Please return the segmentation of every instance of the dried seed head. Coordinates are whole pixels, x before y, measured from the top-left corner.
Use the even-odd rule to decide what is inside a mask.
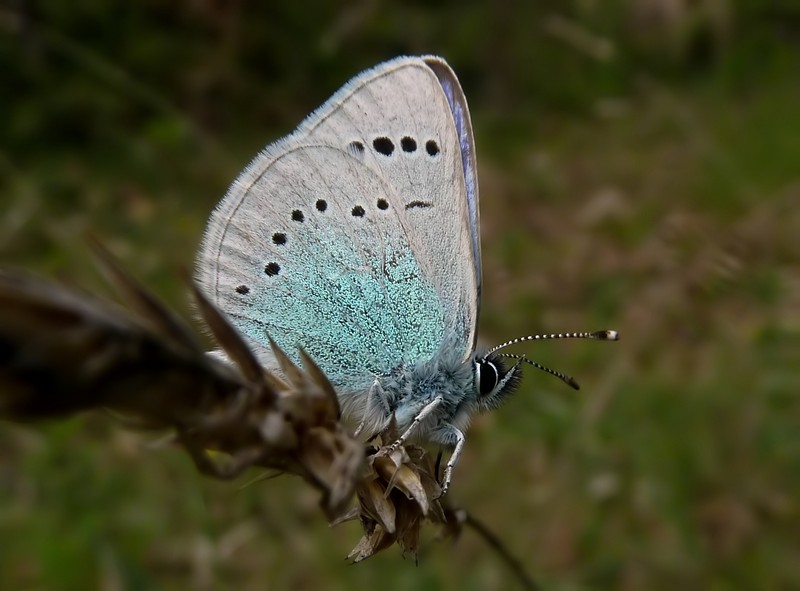
[[[358,517],[365,535],[349,556],[355,563],[397,543],[406,554],[417,555],[420,525],[426,520],[447,526],[444,533],[455,536],[461,525],[442,501],[433,461],[425,449],[414,445],[391,446],[399,435],[393,422],[380,436],[384,448],[367,447],[353,438],[340,422],[340,410],[336,393],[326,376],[304,351],[300,351],[302,367],[294,363],[272,342],[273,351],[282,371],[282,378],[265,371],[240,335],[220,312],[196,289],[192,290],[202,319],[231,364],[205,352],[197,343],[190,329],[157,299],[125,273],[107,253],[97,247],[105,269],[137,314],[25,273],[0,272],[0,350],[7,352],[0,367],[0,417],[21,420],[68,414],[96,407],[109,407],[140,428],[172,430],[174,442],[184,447],[202,473],[215,478],[234,478],[252,466],[298,475],[321,493],[321,507],[332,523]],[[355,491],[358,505],[351,507]]]
[[[301,352],[304,368],[296,367],[276,346],[275,350],[284,371],[284,380],[265,372],[236,330],[199,291],[194,290],[200,315],[233,365],[207,354],[196,342],[190,329],[157,299],[127,275],[104,250],[95,247],[108,274],[139,315],[23,272],[0,272],[0,349],[7,352],[0,367],[0,417],[23,420],[62,415],[105,406],[123,415],[128,423],[143,428],[173,430],[175,442],[184,447],[202,473],[217,478],[234,478],[253,465],[299,475],[322,493],[321,506],[331,519],[346,510],[363,469],[365,450],[338,422],[339,407],[333,386],[308,356]]]
[[[401,547],[403,553],[416,557],[418,549],[419,531],[424,519],[439,524],[448,524],[448,515],[441,496],[442,490],[437,481],[434,465],[425,449],[414,445],[391,447],[397,438],[396,428],[390,426],[381,436],[384,447],[372,450],[367,459],[367,473],[356,488],[359,502],[359,517],[365,534],[347,558],[355,562],[359,562],[396,543]]]

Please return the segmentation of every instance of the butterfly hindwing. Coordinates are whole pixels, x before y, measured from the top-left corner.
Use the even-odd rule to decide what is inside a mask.
[[[354,391],[366,388],[376,376],[398,365],[434,356],[445,334],[444,310],[435,288],[422,274],[394,205],[398,201],[385,181],[348,152],[326,146],[301,146],[274,158],[265,174],[256,176],[236,200],[228,200],[213,215],[212,227],[220,229],[208,236],[201,260],[201,282],[244,334],[262,347],[268,334],[289,353],[302,345],[339,387]]]

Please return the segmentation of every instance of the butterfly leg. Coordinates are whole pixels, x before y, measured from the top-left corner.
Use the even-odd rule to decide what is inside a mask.
[[[452,471],[459,460],[465,443],[465,436],[462,431],[453,426],[449,426],[448,430],[456,442],[454,449],[446,465],[443,478],[442,487],[442,495],[446,494],[450,485],[452,476]]]
[[[388,449],[388,453],[391,453],[395,451],[409,439],[418,425],[436,409],[443,401],[443,396],[438,396],[425,405],[415,417],[405,431],[400,435],[398,439],[391,444]]]

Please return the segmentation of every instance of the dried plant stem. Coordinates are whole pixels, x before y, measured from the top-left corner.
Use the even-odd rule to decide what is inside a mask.
[[[485,524],[470,513],[464,510],[463,513],[463,520],[464,524],[472,528],[502,560],[508,567],[515,577],[526,590],[533,591],[543,591],[543,589],[526,571],[522,563],[515,557],[511,553],[500,538],[492,531]]]

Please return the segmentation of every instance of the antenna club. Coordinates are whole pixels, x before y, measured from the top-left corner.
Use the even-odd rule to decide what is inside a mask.
[[[591,338],[602,340],[616,341],[620,339],[619,331],[613,330],[602,330],[591,333]]]

